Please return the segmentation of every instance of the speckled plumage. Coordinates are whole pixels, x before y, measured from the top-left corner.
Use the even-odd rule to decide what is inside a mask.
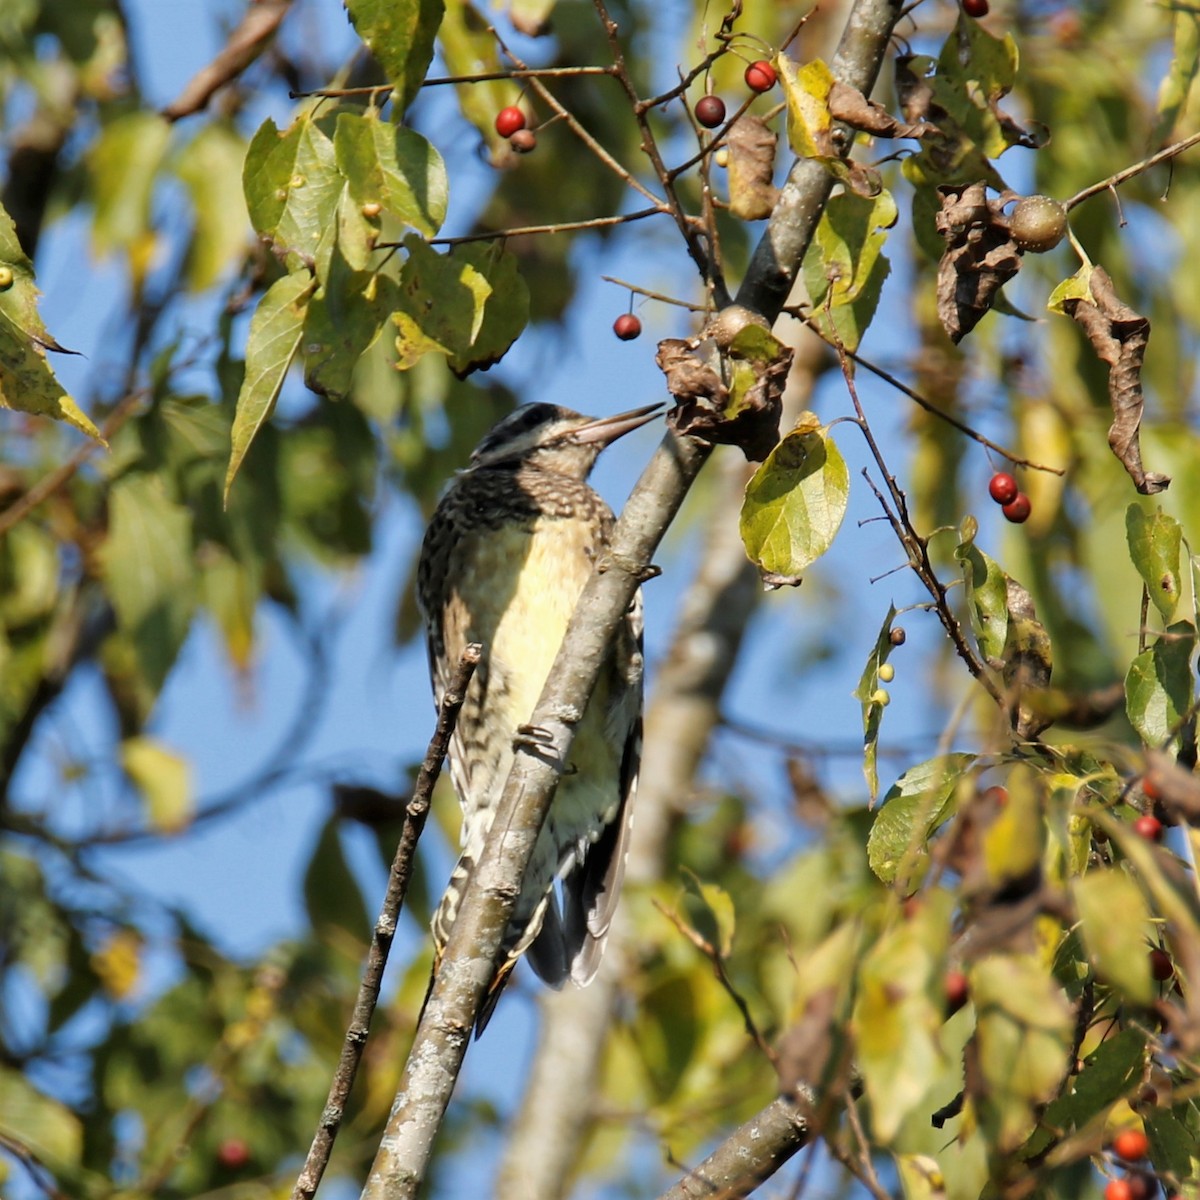
[[[476,640],[485,647],[456,726],[449,757],[451,775],[464,810],[461,856],[431,925],[439,956],[454,922],[464,884],[483,849],[513,756],[513,739],[532,714],[580,592],[610,535],[614,516],[585,479],[602,447],[648,418],[644,410],[600,423],[551,405],[526,405],[500,423],[477,447],[470,468],[459,476],[441,501],[426,533],[418,571],[418,599],[425,619],[433,689],[438,702],[466,644]],[[598,966],[621,880],[640,748],[642,691],[641,594],[618,630],[591,701],[575,733],[568,764],[542,830],[508,930],[494,988],[499,989],[516,958],[527,951],[536,973],[556,987],[568,978],[586,984]]]

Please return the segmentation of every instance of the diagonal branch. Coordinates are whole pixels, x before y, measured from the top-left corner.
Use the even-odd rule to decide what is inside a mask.
[[[273,37],[291,5],[291,0],[252,0],[241,21],[231,33],[225,45],[212,60],[191,79],[177,98],[162,110],[162,115],[172,122],[202,110],[216,91],[238,77],[262,54]]]
[[[558,764],[567,761],[575,727],[586,707],[607,648],[660,541],[712,448],[697,440],[668,433],[632,493],[615,528],[610,552],[601,560],[583,592],[530,723],[546,734],[542,744],[519,746],[497,812],[492,836],[467,888],[402,1077],[400,1090],[363,1193],[366,1200],[390,1200],[415,1196],[428,1166],[433,1142],[463,1061],[475,1014],[489,985],[507,923],[558,779]],[[830,178],[821,164],[798,162],[793,168],[738,299],[773,321],[784,303],[830,189]],[[898,0],[855,0],[834,64],[835,76],[870,92],[900,10]]]
[[[809,1141],[808,1124],[802,1110],[795,1102],[781,1097],[775,1100],[730,1135],[699,1166],[686,1172],[674,1186],[660,1196],[659,1200],[734,1200],[749,1195],[758,1185],[777,1171]]]
[[[338,1064],[314,1139],[292,1194],[292,1200],[312,1200],[329,1160],[366,1042],[388,956],[410,880],[418,840],[424,828],[431,800],[468,687],[481,657],[482,647],[477,643],[468,644],[443,696],[436,727],[414,785],[412,797],[406,808],[404,828],[390,870],[385,896],[374,930],[360,986]]]

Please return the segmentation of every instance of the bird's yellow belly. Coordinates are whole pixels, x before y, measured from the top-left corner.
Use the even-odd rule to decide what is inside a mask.
[[[488,705],[513,728],[529,719],[548,676],[579,595],[593,566],[579,542],[578,529],[570,522],[539,518],[530,531],[501,530],[481,537],[465,565],[462,591],[474,598],[469,618],[470,637],[483,643],[488,664]]]

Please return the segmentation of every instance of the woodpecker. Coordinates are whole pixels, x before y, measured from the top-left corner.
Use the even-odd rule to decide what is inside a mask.
[[[461,853],[431,924],[439,962],[469,877],[482,854],[515,752],[514,747],[540,696],[581,591],[608,542],[615,517],[586,481],[602,449],[654,417],[662,405],[652,405],[598,420],[544,402],[515,409],[486,435],[435,510],[423,543],[417,573],[417,599],[424,620],[434,700],[438,704],[466,645],[481,642],[484,651],[466,694],[449,750],[450,774],[463,810]],[[640,591],[616,631],[586,712],[576,729],[569,757],[535,848],[475,1030],[480,1034],[516,961],[525,952],[538,977],[557,989],[569,978],[580,987],[591,981],[598,967],[621,885],[640,754],[642,703],[642,605]]]

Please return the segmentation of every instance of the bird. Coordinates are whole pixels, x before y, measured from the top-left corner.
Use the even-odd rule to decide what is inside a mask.
[[[657,403],[597,420],[551,403],[528,403],[517,408],[486,434],[438,504],[424,537],[417,568],[417,602],[423,617],[434,701],[438,705],[466,646],[477,641],[483,649],[457,720],[448,754],[450,774],[463,811],[460,855],[431,923],[437,970],[468,881],[484,849],[519,740],[537,734],[527,726],[553,664],[580,593],[611,538],[614,513],[586,481],[600,453],[620,437],[653,419],[662,406]],[[476,1021],[476,1037],[482,1033],[516,961],[525,953],[535,973],[553,988],[590,983],[598,968],[622,883],[640,757],[643,695],[642,599],[640,588],[615,633],[591,699],[579,724],[548,815],[541,830]]]

